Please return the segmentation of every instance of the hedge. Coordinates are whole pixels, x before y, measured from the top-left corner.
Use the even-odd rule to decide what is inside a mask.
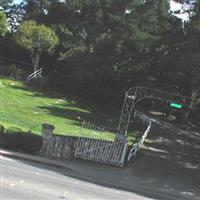
[[[25,132],[20,129],[14,127],[10,127],[9,129],[4,132],[1,132],[0,135],[0,146],[6,148],[10,149],[24,152],[33,154],[37,152],[41,149],[43,143],[43,139],[42,137],[35,134],[29,132]]]
[[[2,132],[3,134],[5,129],[4,126],[0,124],[0,135]]]

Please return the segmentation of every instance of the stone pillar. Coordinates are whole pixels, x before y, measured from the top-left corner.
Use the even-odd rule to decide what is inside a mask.
[[[44,155],[47,155],[48,156],[50,150],[50,146],[53,133],[53,132],[55,128],[56,127],[52,125],[47,123],[44,123],[42,126],[42,131],[41,135],[43,138],[43,144],[40,152]]]
[[[47,138],[47,139],[52,136],[53,132],[55,128],[55,126],[47,123],[44,123],[42,126],[42,136],[43,138]]]

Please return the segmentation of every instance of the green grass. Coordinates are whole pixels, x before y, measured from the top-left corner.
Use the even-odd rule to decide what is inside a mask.
[[[11,126],[15,126],[18,127],[24,131],[30,130],[35,133],[40,134],[41,132],[43,122],[53,124],[56,128],[54,132],[57,134],[79,136],[81,133],[81,122],[82,120],[95,122],[98,125],[106,125],[105,122],[112,117],[94,106],[89,105],[89,104],[81,99],[73,97],[64,97],[59,94],[51,92],[47,92],[34,89],[26,86],[24,83],[17,81],[4,78],[0,78],[0,123],[2,124],[7,128]],[[106,132],[100,133],[87,130],[83,132],[84,136],[88,136],[98,138],[102,138],[113,139],[115,135]]]

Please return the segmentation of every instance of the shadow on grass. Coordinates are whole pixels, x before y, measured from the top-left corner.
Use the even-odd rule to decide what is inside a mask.
[[[91,102],[85,100],[78,97],[74,97],[68,96],[64,98],[61,94],[47,90],[43,90],[37,89],[27,86],[9,85],[9,87],[18,90],[28,91],[32,92],[24,95],[32,97],[55,99],[55,103],[51,103],[47,106],[43,106],[43,105],[37,107],[37,108],[42,110],[46,110],[49,114],[50,115],[63,118],[72,120],[74,125],[79,126],[80,126],[82,121],[88,121],[95,124],[97,126],[101,126],[108,127],[112,129],[116,129],[118,122],[119,118],[113,115],[111,115],[103,111],[100,107],[96,107],[90,103]],[[118,112],[116,116],[119,116]]]
[[[24,85],[25,86],[13,85],[8,85],[9,87],[17,90],[28,91],[32,92],[34,94],[32,95],[28,95],[31,96],[36,97],[55,98],[59,98],[59,96],[62,96],[54,92],[48,90],[38,89],[28,86]]]
[[[88,121],[93,122],[97,125],[106,125],[106,124],[98,114],[99,113],[92,113],[87,111],[83,111],[79,110],[80,109],[75,106],[71,107],[68,104],[66,107],[62,106],[62,107],[51,105],[53,106],[41,106],[37,107],[40,109],[44,109],[48,111],[50,115],[52,115],[58,117],[69,119],[75,121],[76,121],[79,123],[83,121]],[[103,119],[105,119],[104,117]]]
[[[119,114],[115,115],[108,114],[107,112],[103,110],[99,107],[96,107],[90,103],[85,101],[85,100],[79,98],[66,97],[66,98],[62,99],[64,98],[59,99],[53,104],[46,106],[40,106],[37,108],[48,110],[51,116],[52,115],[58,117],[66,118],[72,120],[82,122],[84,121],[93,123],[98,126],[103,126],[111,128],[117,127],[119,118],[118,119]]]
[[[32,92],[32,94],[27,94],[28,96],[35,97],[48,98],[58,100],[65,102],[66,102],[67,105],[73,105],[79,108],[83,108],[82,109],[86,108],[86,109],[90,108],[91,112],[95,110],[97,108],[99,108],[99,110],[102,110],[102,107],[105,105],[99,106],[95,106],[97,105],[93,104],[88,100],[86,100],[77,96],[72,95],[68,95],[66,96],[60,93],[50,90],[38,89],[28,86],[27,86],[9,85],[9,87],[14,89],[28,91]],[[64,102],[63,105],[64,106],[65,106]]]

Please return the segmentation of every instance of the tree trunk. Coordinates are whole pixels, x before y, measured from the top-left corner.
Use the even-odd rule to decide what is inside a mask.
[[[34,73],[35,72],[38,70],[40,55],[40,54],[38,51],[37,53],[31,52],[30,54],[33,66]]]

